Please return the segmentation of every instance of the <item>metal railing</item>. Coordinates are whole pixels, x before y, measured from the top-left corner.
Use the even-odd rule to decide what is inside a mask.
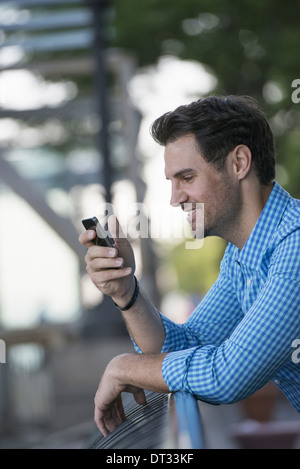
[[[88,449],[204,449],[204,443],[202,423],[197,401],[192,395],[186,392],[182,391],[170,394],[163,394],[146,392],[147,405],[143,406],[137,405],[133,399],[129,399],[124,404],[126,419],[117,429],[104,438],[99,431],[95,432],[87,446]]]
[[[175,439],[175,445],[177,449],[204,449],[204,436],[201,417],[199,410],[198,403],[195,397],[191,394],[184,391],[174,393],[170,396],[171,406],[174,400],[175,414],[174,422],[173,420],[171,425],[176,424]]]

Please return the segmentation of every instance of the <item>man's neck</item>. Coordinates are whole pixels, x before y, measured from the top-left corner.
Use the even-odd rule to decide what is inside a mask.
[[[239,217],[238,217],[234,226],[229,235],[230,239],[226,239],[229,241],[240,249],[242,249],[252,232],[265,206],[273,188],[273,183],[267,186],[263,186],[257,181],[253,181],[249,183],[245,181],[244,187],[242,189],[242,205]]]

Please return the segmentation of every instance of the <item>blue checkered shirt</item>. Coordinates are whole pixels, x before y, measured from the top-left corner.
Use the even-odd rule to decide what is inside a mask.
[[[177,324],[161,314],[167,336],[161,352],[169,352],[163,362],[162,374],[171,391],[186,390],[202,400],[215,404],[236,402],[247,397],[271,380],[279,387],[299,413],[300,411],[300,364],[292,344],[297,339],[300,344],[300,200],[293,199],[276,181],[267,203],[244,247],[240,250],[232,244],[228,244],[220,268],[220,272],[217,280],[189,318],[185,324]]]

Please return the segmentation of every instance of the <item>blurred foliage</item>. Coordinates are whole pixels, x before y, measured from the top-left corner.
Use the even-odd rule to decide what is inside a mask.
[[[111,45],[131,50],[137,56],[139,67],[156,64],[160,57],[170,55],[186,60],[194,60],[200,62],[217,77],[218,83],[212,94],[243,94],[250,95],[256,99],[268,117],[275,136],[278,166],[277,171],[277,180],[295,197],[300,198],[300,143],[299,116],[300,104],[293,103],[291,97],[293,90],[292,81],[300,77],[298,60],[300,41],[299,19],[300,15],[300,1],[296,0],[289,7],[280,0],[187,0],[183,2],[179,0],[112,0],[114,14],[111,18]],[[178,275],[179,287],[188,292],[208,289],[217,273],[224,246],[214,238],[206,242],[206,247],[198,252],[188,251],[183,246],[175,249],[171,257]]]
[[[299,77],[298,57],[300,42],[299,18],[300,14],[300,0],[295,1],[289,9],[282,0],[216,0],[212,2],[208,0],[133,0],[126,2],[119,0],[112,0],[114,14],[111,18],[111,45],[129,49],[135,53],[140,67],[156,63],[159,57],[166,55],[173,55],[182,59],[199,61],[215,74],[219,82],[214,92],[218,94],[247,94],[256,98],[270,120],[276,139],[278,162],[283,165],[288,176],[279,181],[296,197],[300,198],[299,169],[299,104],[293,103],[291,99],[293,80]]]
[[[187,249],[184,242],[172,250],[170,255],[166,261],[167,265],[175,269],[177,276],[178,288],[184,292],[192,294],[196,293],[204,295],[208,290],[216,279],[218,274],[220,261],[223,255],[226,244],[223,239],[215,237],[205,238],[203,247],[199,249]]]
[[[220,82],[218,87],[226,93],[246,93],[260,97],[262,86],[270,79],[281,79],[284,83],[288,78],[289,88],[292,80],[297,76],[297,49],[300,38],[299,21],[300,5],[299,1],[293,2],[293,8],[288,8],[281,0],[216,0],[212,2],[208,0],[143,0],[131,0],[127,2],[120,0],[113,0],[115,11],[114,20],[115,30],[114,44],[134,50],[137,55],[141,66],[156,62],[158,57],[165,54],[173,54],[185,59],[195,59],[213,68]]]

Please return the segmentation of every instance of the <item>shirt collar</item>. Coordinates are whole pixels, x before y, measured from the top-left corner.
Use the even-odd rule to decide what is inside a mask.
[[[261,214],[242,250],[237,250],[237,259],[241,262],[246,264],[256,269],[260,264],[266,248],[280,223],[287,205],[291,201],[291,196],[275,181],[273,188]]]

